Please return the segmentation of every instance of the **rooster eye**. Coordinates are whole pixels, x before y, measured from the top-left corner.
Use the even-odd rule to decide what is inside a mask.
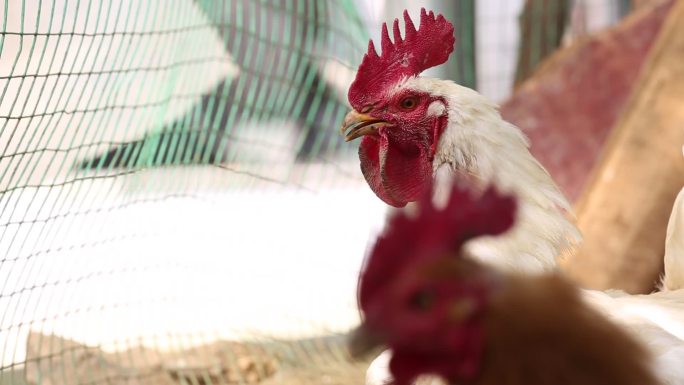
[[[421,290],[416,292],[411,296],[409,300],[409,304],[413,309],[421,311],[425,311],[430,309],[434,302],[435,298],[434,293],[428,290]]]
[[[418,103],[416,97],[412,96],[409,96],[404,98],[400,101],[400,105],[403,109],[410,110],[416,107]]]

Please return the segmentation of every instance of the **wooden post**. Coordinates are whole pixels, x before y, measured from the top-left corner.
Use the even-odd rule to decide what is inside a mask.
[[[518,87],[536,71],[540,63],[559,48],[569,18],[570,0],[526,0],[521,14],[519,18],[520,43],[518,51],[518,59],[516,69],[514,86]]]
[[[628,103],[610,136],[592,178],[577,205],[578,224],[585,237],[584,245],[563,264],[569,274],[583,286],[600,289],[615,288],[634,293],[650,292],[658,282],[662,270],[664,243],[667,223],[675,197],[684,184],[684,159],[682,155],[684,140],[684,0],[679,0],[672,8],[651,51]]]

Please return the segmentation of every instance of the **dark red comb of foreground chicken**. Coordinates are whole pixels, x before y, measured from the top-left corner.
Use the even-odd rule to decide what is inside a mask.
[[[510,385],[573,384],[581,385],[652,385],[658,383],[649,368],[650,358],[642,347],[623,331],[583,303],[576,289],[558,275],[524,276],[502,273],[463,257],[459,252],[465,240],[484,235],[496,236],[507,230],[513,222],[515,207],[513,200],[491,189],[478,198],[455,186],[444,210],[435,208],[428,197],[420,201],[418,214],[412,218],[400,215],[391,219],[383,235],[378,239],[367,260],[359,282],[359,304],[364,316],[364,321],[351,340],[351,351],[358,355],[377,345],[389,347],[392,352],[390,371],[397,385],[407,385],[423,374],[437,375],[454,384]]]
[[[389,219],[385,232],[377,239],[361,277],[359,288],[359,300],[361,308],[365,311],[371,305],[373,298],[378,298],[378,292],[383,287],[410,264],[420,263],[459,251],[463,243],[471,238],[483,235],[495,235],[506,231],[513,223],[515,212],[515,203],[512,198],[499,195],[492,187],[477,199],[465,189],[454,186],[444,209],[438,209],[431,204],[431,199],[427,191],[421,202],[416,216],[396,215]]]

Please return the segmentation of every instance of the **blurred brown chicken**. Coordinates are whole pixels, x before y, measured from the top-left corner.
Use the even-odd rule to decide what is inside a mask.
[[[359,283],[359,304],[365,319],[352,340],[352,351],[358,355],[380,345],[390,349],[389,369],[396,385],[409,385],[421,375],[436,375],[452,384],[505,385],[566,384],[599,385],[653,385],[659,383],[652,371],[652,360],[649,354],[632,336],[584,302],[579,290],[556,273],[533,276],[499,271],[463,256],[461,246],[469,239],[483,235],[495,236],[506,231],[513,222],[515,207],[513,200],[490,190],[477,199],[467,192],[454,187],[446,207],[442,210],[434,208],[429,197],[421,201],[418,215],[412,218],[400,215],[391,219],[385,232],[377,241],[369,256]]]

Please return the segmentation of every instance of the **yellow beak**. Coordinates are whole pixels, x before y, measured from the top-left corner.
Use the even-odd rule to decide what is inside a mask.
[[[360,113],[355,110],[351,110],[346,116],[340,129],[340,133],[345,136],[345,141],[349,142],[350,141],[365,135],[373,134],[377,133],[377,128],[384,125],[389,125],[389,123],[383,120],[374,118],[369,115]]]
[[[367,325],[362,324],[350,333],[348,340],[348,347],[351,357],[355,359],[360,359],[365,357],[376,351],[378,348],[382,347],[384,342],[378,334],[368,329]]]

